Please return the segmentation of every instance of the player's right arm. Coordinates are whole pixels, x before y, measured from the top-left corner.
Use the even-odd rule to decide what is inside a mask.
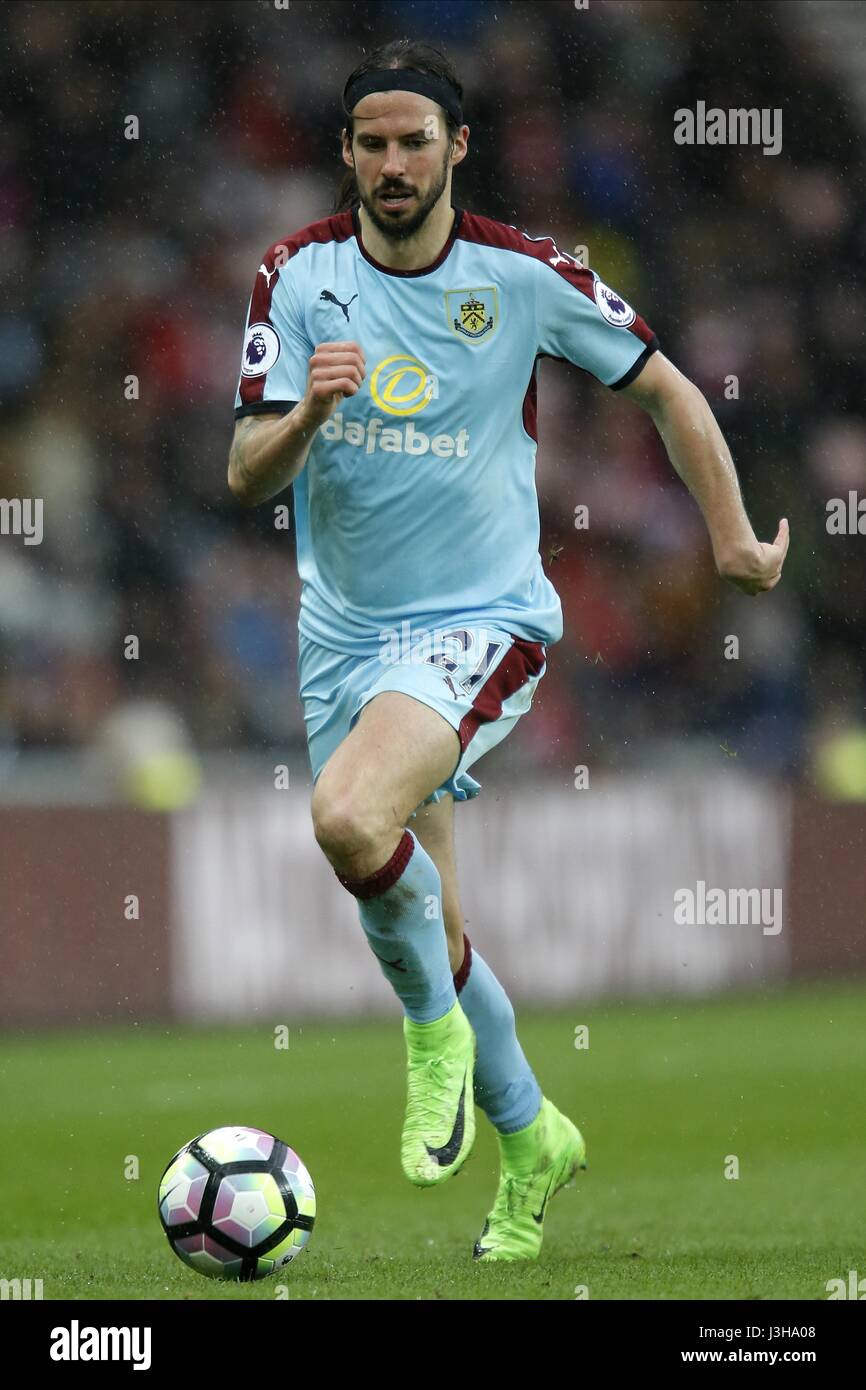
[[[253,506],[268,500],[289,485],[303,468],[316,432],[345,396],[354,395],[360,388],[366,374],[364,352],[356,342],[320,343],[309,360],[306,392],[303,398],[288,414],[262,413],[242,417],[236,423],[229,457],[228,484],[234,496],[245,506]]]

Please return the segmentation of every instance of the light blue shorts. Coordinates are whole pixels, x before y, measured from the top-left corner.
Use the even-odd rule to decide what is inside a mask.
[[[299,633],[298,673],[314,784],[330,755],[350,732],[367,702],[383,691],[400,691],[437,710],[458,733],[461,753],[451,776],[421,804],[437,803],[448,792],[459,802],[476,796],[482,787],[467,773],[470,766],[507,736],[521,715],[529,710],[535,690],[546,669],[546,645],[511,634],[493,624],[480,627],[435,630],[368,657],[350,656],[324,647]]]

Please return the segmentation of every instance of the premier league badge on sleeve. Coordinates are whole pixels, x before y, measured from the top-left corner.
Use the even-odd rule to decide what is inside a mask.
[[[266,323],[251,324],[247,332],[244,346],[241,371],[243,377],[254,377],[264,375],[274,366],[280,355],[280,340],[274,328]]]
[[[596,304],[605,320],[614,326],[627,328],[636,320],[636,312],[619,295],[596,277],[593,288]]]

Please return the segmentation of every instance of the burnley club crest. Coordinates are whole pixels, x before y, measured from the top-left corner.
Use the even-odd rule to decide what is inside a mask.
[[[451,329],[459,336],[472,341],[477,341],[490,336],[498,324],[497,292],[495,287],[486,287],[477,289],[446,291],[446,312]]]

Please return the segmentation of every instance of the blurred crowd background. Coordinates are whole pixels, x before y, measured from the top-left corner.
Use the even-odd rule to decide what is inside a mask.
[[[866,493],[866,222],[862,115],[833,58],[833,35],[818,43],[808,6],[727,0],[594,0],[582,11],[569,0],[346,3],[127,3],[7,3],[0,10],[3,64],[0,105],[0,496],[45,498],[43,544],[0,536],[0,748],[6,773],[28,751],[98,749],[146,710],[168,744],[189,741],[199,753],[244,747],[306,757],[296,671],[297,580],[293,536],[274,529],[272,507],[244,512],[226,490],[226,467],[246,303],[265,246],[331,211],[339,180],[340,90],[365,49],[404,34],[443,45],[463,78],[471,154],[455,174],[454,203],[588,251],[588,263],[634,304],[659,335],[663,351],[705,392],[731,446],[756,532],[769,541],[786,514],[794,536],[783,582],[770,598],[748,599],[718,581],[700,514],[671,468],[647,416],[576,369],[547,361],[540,366],[538,479],[544,564],[563,601],[566,632],[508,756],[565,777],[575,761],[609,769],[735,757],[743,767],[820,782],[832,793],[866,796],[863,653],[866,642],[866,539],[826,532],[827,499]],[[674,111],[696,105],[782,109],[783,150],[674,144]],[[577,505],[589,506],[589,530],[574,529]],[[739,660],[724,659],[727,635],[739,636]],[[139,659],[124,658],[126,635],[139,637]],[[139,139],[123,138],[128,115],[139,117]],[[139,399],[127,399],[128,377],[138,377]]]

